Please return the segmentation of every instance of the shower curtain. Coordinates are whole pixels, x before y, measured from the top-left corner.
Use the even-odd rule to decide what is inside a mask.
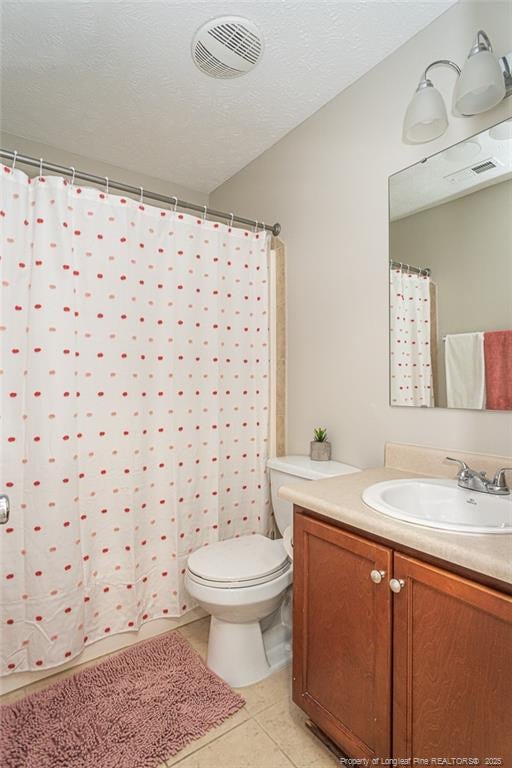
[[[270,531],[269,506],[265,469],[267,455],[269,366],[267,235],[240,230],[69,183],[61,177],[28,178],[24,173],[1,165],[1,303],[0,334],[2,418],[0,491],[10,495],[11,519],[1,530],[1,674],[57,666],[78,654],[86,644],[115,633],[138,629],[143,622],[159,617],[180,615],[192,606],[182,585],[187,555],[196,548],[223,538]]]
[[[431,348],[431,319],[430,276],[416,274],[400,269],[390,268],[390,384],[392,405],[432,407],[434,403]]]

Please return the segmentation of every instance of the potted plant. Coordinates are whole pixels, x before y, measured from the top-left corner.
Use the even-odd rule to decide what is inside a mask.
[[[314,431],[314,439],[310,444],[310,456],[312,460],[319,461],[329,461],[331,457],[331,443],[327,441],[327,429],[318,427]]]

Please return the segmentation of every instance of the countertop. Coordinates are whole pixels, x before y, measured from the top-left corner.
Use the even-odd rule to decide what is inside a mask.
[[[438,530],[395,520],[373,510],[364,504],[361,498],[363,490],[374,483],[386,480],[407,478],[421,476],[393,469],[380,467],[359,472],[316,481],[301,481],[288,486],[282,486],[278,492],[281,497],[325,517],[369,533],[393,543],[414,549],[450,564],[455,564],[508,584],[512,584],[512,534],[472,534]]]

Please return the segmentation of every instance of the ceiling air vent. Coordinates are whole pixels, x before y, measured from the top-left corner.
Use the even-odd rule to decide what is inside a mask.
[[[194,37],[192,45],[192,57],[197,67],[203,72],[211,77],[222,79],[235,78],[248,72],[256,65],[260,58],[263,50],[263,43],[261,35],[255,24],[245,18],[232,16],[226,16],[209,21],[198,30]]]

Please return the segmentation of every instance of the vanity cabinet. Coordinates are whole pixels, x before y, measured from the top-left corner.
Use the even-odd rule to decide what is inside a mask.
[[[294,613],[293,700],[347,756],[355,758],[386,758],[479,757],[483,766],[485,758],[501,758],[503,766],[512,765],[512,597],[430,564],[300,511],[294,515]]]

